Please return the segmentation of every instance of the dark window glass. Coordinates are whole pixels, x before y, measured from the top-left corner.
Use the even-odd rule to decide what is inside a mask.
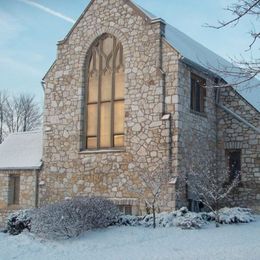
[[[10,175],[9,178],[9,186],[8,203],[10,205],[18,205],[19,203],[20,185],[20,176],[12,175]]]
[[[197,76],[193,74],[191,74],[191,93],[190,108],[194,111],[201,112],[205,112],[205,103],[206,91],[206,87],[205,89],[206,82],[204,79]]]
[[[120,205],[118,206],[120,211],[121,212],[126,215],[132,215],[132,206],[130,205]]]
[[[229,177],[230,181],[232,181],[237,178],[241,179],[241,150],[237,149],[235,150],[226,150],[226,154],[228,167]]]

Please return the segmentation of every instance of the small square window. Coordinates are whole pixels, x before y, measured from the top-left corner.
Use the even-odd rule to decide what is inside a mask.
[[[204,113],[205,111],[205,106],[206,90],[205,86],[206,86],[206,80],[193,74],[191,74],[191,97],[190,106],[191,110],[198,112]]]
[[[126,215],[132,215],[132,206],[130,205],[120,205],[118,206],[120,211],[121,212]]]

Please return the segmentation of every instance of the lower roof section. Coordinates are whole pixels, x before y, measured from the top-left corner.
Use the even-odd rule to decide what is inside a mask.
[[[41,168],[42,162],[42,131],[32,131],[30,132],[22,132],[10,134],[0,146],[0,170],[34,170]]]

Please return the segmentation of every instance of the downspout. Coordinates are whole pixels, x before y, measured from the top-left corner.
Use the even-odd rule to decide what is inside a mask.
[[[159,18],[157,18],[152,21],[152,23],[160,22],[160,40],[159,45],[160,43],[159,50],[159,63],[158,61],[159,67],[159,71],[161,78],[160,82],[160,86],[162,89],[162,120],[167,122],[166,123],[166,129],[168,126],[168,139],[168,162],[169,172],[172,177],[173,172],[172,167],[172,118],[170,113],[168,113],[166,105],[166,75],[163,69],[163,38],[165,38],[165,28],[166,24],[164,20]]]
[[[46,82],[43,80],[42,79],[41,83],[43,91],[45,91]]]
[[[218,137],[219,129],[219,125],[218,112],[217,105],[215,105],[215,118],[216,116],[215,120],[216,136],[216,160],[217,172],[219,168],[218,166],[219,166],[218,158],[219,160],[219,135]],[[215,97],[215,104],[218,104],[219,103],[220,93],[220,89],[218,88],[216,88]],[[217,77],[215,80],[216,84],[217,83],[219,79]]]
[[[152,24],[159,24],[160,35],[159,36],[159,53],[157,62],[158,70],[157,72],[161,79],[160,80],[160,86],[162,89],[162,117],[166,112],[166,108],[165,97],[166,93],[165,84],[165,74],[163,70],[163,39],[165,36],[165,26],[166,24],[164,20],[160,18],[156,18],[151,21]]]
[[[165,25],[164,21],[161,21],[161,26],[160,45],[160,63],[161,81],[162,93],[163,97],[162,112],[162,119],[167,120],[168,122],[169,134],[168,139],[169,137],[168,144],[168,161],[169,173],[171,176],[173,175],[172,164],[172,118],[170,113],[168,113],[166,105],[166,75],[163,69],[163,37],[165,37]],[[167,127],[167,122],[166,125]]]
[[[172,132],[172,119],[171,112],[170,114],[167,110],[166,103],[166,75],[163,69],[163,48],[162,43],[163,45],[162,38],[163,36],[164,38],[164,33],[160,38],[160,57],[161,55],[160,64],[161,81],[162,93],[162,120],[166,122],[166,128],[168,128],[168,164],[169,172],[170,176],[173,176],[172,161],[173,160],[172,153],[172,146],[173,141]]]
[[[160,59],[159,63],[161,76],[161,83],[163,99],[162,102],[162,115],[166,114],[166,101],[165,103],[166,95],[166,75],[163,69],[163,39],[165,36],[165,23],[162,19],[160,22],[161,26],[160,33]]]
[[[39,172],[40,170],[38,169],[36,170],[35,171],[35,208],[38,208],[39,204]]]

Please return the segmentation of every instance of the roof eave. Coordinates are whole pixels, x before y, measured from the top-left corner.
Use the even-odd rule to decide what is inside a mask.
[[[59,45],[65,43],[66,41],[69,37],[73,31],[79,23],[80,21],[88,10],[95,0],[91,0],[90,2],[82,13],[76,21],[66,36],[62,40],[58,41],[57,45]]]
[[[181,60],[186,64],[189,66],[193,67],[193,68],[198,70],[202,72],[203,73],[215,78],[219,78],[220,79],[224,81],[222,82],[229,83],[227,82],[221,77],[216,73],[215,73],[208,69],[198,64],[183,56],[182,56]]]
[[[56,58],[48,70],[45,74],[42,79],[42,82],[44,82],[49,73],[55,65],[56,63]]]
[[[0,167],[0,171],[7,171],[22,170],[40,170],[42,165],[40,166],[24,167]]]

